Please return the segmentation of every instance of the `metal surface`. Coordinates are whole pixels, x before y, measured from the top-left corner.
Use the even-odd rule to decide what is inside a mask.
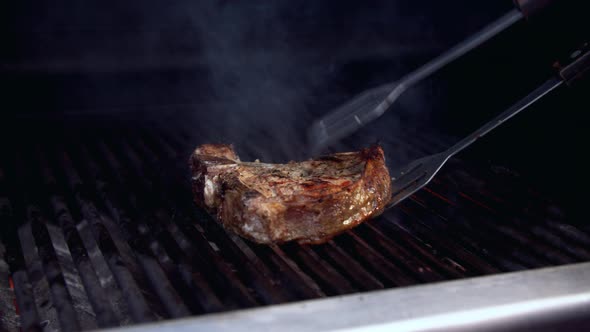
[[[518,10],[514,9],[480,31],[419,68],[405,76],[396,82],[368,90],[356,97],[351,101],[318,120],[312,125],[309,136],[312,149],[316,152],[339,139],[343,138],[383,115],[404,92],[411,87],[473,49],[481,45],[520,20],[524,17]]]
[[[580,264],[486,277],[353,295],[335,298],[309,301],[266,308],[239,311],[168,322],[111,330],[120,332],[145,331],[264,331],[410,331],[476,330],[480,331],[503,330],[527,330],[533,328],[537,331],[553,330],[556,322],[563,324],[564,319],[580,323],[590,323],[590,263]],[[580,328],[584,325],[569,325]]]
[[[15,299],[12,285],[9,276],[9,268],[4,258],[5,248],[0,240],[0,331],[5,329],[10,330],[18,328],[18,317],[14,309],[14,304]]]
[[[517,103],[460,141],[443,152],[421,158],[412,162],[408,165],[400,168],[402,170],[395,170],[391,172],[392,176],[392,198],[387,208],[395,206],[408,197],[428,184],[449,159],[456,154],[472,144],[477,140],[496,128],[534,103],[564,83],[560,78],[552,78],[543,84]]]

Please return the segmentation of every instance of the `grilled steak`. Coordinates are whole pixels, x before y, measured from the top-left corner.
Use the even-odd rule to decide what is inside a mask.
[[[301,243],[320,243],[328,240],[337,234],[351,228],[372,217],[381,213],[391,196],[390,178],[381,147],[374,146],[355,152],[339,153],[302,162],[291,162],[287,164],[271,164],[256,162],[241,162],[231,145],[208,144],[197,147],[190,161],[195,202],[214,216],[226,228],[244,237],[259,243],[275,243],[296,240]]]

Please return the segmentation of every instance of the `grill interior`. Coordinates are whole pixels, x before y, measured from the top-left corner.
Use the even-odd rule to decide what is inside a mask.
[[[218,224],[192,203],[187,160],[194,145],[202,140],[188,125],[163,126],[163,121],[138,121],[131,125],[104,118],[100,120],[61,123],[53,125],[29,123],[16,143],[4,139],[0,161],[0,330],[81,330],[138,323],[352,293],[557,265],[590,260],[590,226],[570,223],[560,206],[514,173],[500,167],[485,167],[467,160],[453,159],[427,188],[417,193],[398,207],[322,245],[310,246],[291,243],[271,246],[258,245],[225,232]],[[384,137],[382,143],[386,151],[396,151],[399,160],[389,158],[391,163],[439,151],[452,143],[453,139],[412,126],[400,126],[406,129]]]
[[[176,1],[174,5],[145,1],[128,1],[117,5],[91,0],[78,7],[66,2],[26,1],[6,2],[6,29],[0,29],[7,51],[0,54],[0,214],[0,331],[73,331],[125,325],[362,292],[545,267],[590,260],[590,224],[587,219],[588,162],[583,153],[588,140],[585,116],[590,82],[563,89],[517,117],[447,163],[431,184],[398,206],[323,245],[257,245],[228,233],[192,203],[187,159],[197,144],[215,142],[234,143],[242,160],[283,161],[308,157],[303,137],[311,121],[365,89],[394,81],[514,7],[510,1],[407,2],[395,1],[369,6],[358,1],[296,2]],[[576,26],[585,20],[566,16],[559,22],[522,22],[407,92],[394,110],[333,148],[333,152],[352,150],[379,141],[391,167],[443,150],[549,78],[555,59],[569,54],[586,30]]]

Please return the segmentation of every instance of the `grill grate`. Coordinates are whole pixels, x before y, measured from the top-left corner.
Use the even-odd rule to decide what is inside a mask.
[[[5,148],[0,164],[0,330],[82,330],[137,323],[329,296],[403,286],[590,260],[590,229],[567,224],[559,207],[515,177],[453,160],[427,188],[417,193],[397,208],[322,245],[310,246],[293,244],[265,246],[254,244],[228,233],[192,203],[187,173],[187,157],[196,140],[187,132],[172,132],[153,126],[117,126],[110,123],[107,129],[99,126],[42,132],[43,142],[27,138]],[[406,159],[440,150],[449,143],[416,132],[403,131],[383,142],[386,150],[397,151]]]

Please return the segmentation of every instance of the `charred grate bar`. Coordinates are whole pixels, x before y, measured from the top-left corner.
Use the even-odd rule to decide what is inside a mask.
[[[187,160],[193,146],[201,141],[188,130],[169,131],[154,125],[129,127],[110,124],[106,126],[80,127],[61,131],[45,129],[43,142],[25,139],[5,148],[0,167],[0,330],[84,330],[125,325],[346,294],[586,261],[590,260],[590,229],[568,223],[558,206],[516,178],[453,160],[430,185],[397,208],[322,245],[309,246],[292,243],[269,246],[257,245],[225,232],[218,224],[193,204],[188,179]],[[413,130],[400,132],[382,142],[386,150],[399,152],[399,158],[412,158],[437,151],[448,143]]]
[[[14,290],[14,283],[9,271],[9,267],[5,260],[5,248],[1,241],[0,243],[0,330],[11,330],[15,329],[19,326],[18,322],[18,318],[16,310],[16,302]]]

